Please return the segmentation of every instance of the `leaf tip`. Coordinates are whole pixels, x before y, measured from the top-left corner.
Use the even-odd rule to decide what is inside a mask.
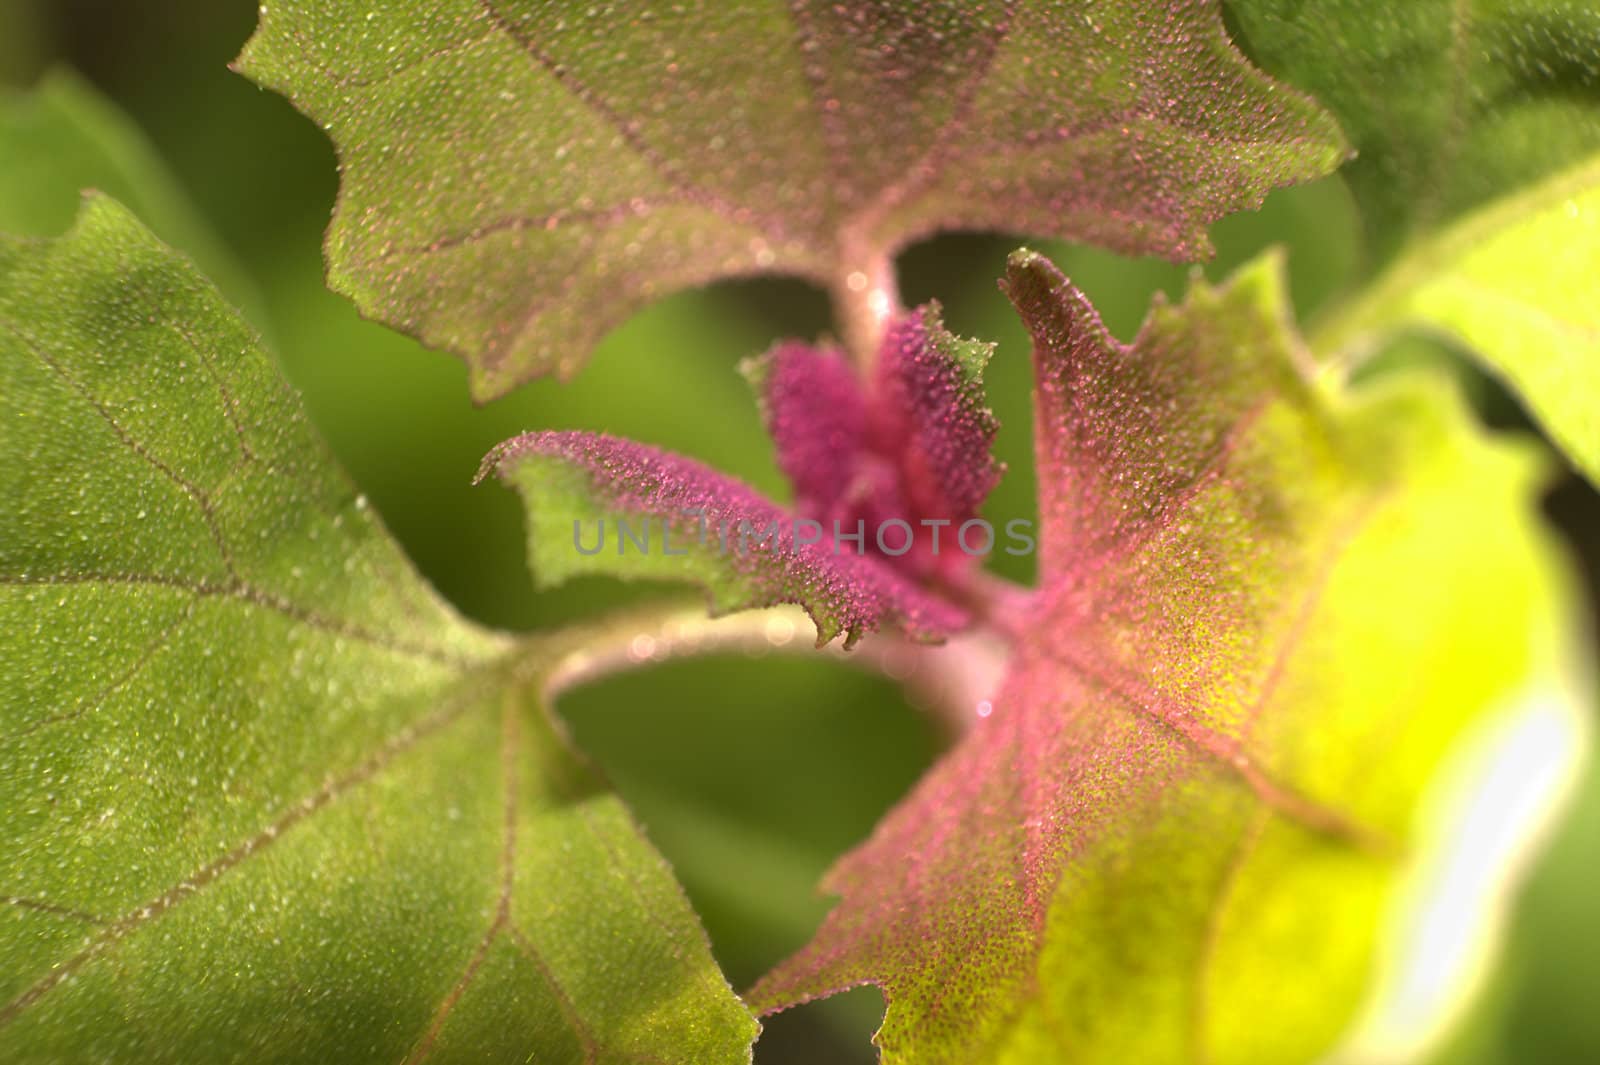
[[[267,44],[269,10],[265,3],[258,8],[258,17],[250,35],[244,42],[236,56],[227,63],[228,70],[253,82],[259,87],[270,88],[267,76],[258,60],[258,54]]]
[[[1070,283],[1060,269],[1047,257],[1029,248],[1023,247],[1011,253],[1007,259],[1006,272],[1000,283],[1001,288],[1015,305],[1021,300],[1032,300],[1046,296],[1057,289]]]
[[[492,475],[498,475],[504,478],[506,473],[505,465],[507,460],[518,447],[535,434],[523,433],[495,445],[482,459],[471,483],[475,486],[480,484]]]
[[[1000,283],[1001,288],[1015,308],[1036,345],[1054,342],[1081,335],[1085,329],[1102,343],[1109,343],[1111,339],[1092,303],[1049,258],[1023,247],[1008,257],[1007,270]]]

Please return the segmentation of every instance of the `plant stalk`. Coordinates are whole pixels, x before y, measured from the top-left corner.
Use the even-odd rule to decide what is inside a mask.
[[[845,347],[864,379],[869,378],[877,360],[879,350],[891,321],[901,310],[894,264],[890,257],[880,252],[864,252],[859,256],[844,254],[830,289],[835,318]]]
[[[836,642],[820,650],[813,643],[814,625],[801,608],[789,606],[744,611],[717,618],[708,617],[703,603],[682,600],[627,610],[583,626],[527,636],[522,643],[520,672],[528,683],[536,683],[547,700],[557,700],[563,693],[621,671],[693,656],[717,654],[822,654],[890,678],[902,685],[915,703],[933,712],[946,727],[958,735],[990,713],[1009,657],[1010,641],[990,626],[979,626],[937,645],[912,643],[897,633],[870,633],[848,652]]]

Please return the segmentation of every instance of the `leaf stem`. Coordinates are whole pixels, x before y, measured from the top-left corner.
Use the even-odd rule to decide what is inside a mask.
[[[800,632],[788,608],[743,611],[718,618],[709,617],[703,601],[676,599],[625,609],[596,620],[547,633],[535,633],[526,639],[521,656],[531,663],[546,697],[555,698],[567,691],[621,671],[693,655],[725,653],[759,653],[781,645]],[[804,622],[804,613],[793,611]]]
[[[810,637],[815,627],[803,610],[789,606],[743,611],[718,618],[708,617],[703,602],[675,600],[626,610],[586,625],[527,636],[520,646],[518,672],[526,682],[538,684],[547,699],[622,671],[697,655],[741,653],[752,655],[775,653],[821,654],[893,679],[906,689],[913,702],[933,712],[953,733],[963,732],[991,709],[1009,656],[1010,640],[985,625],[936,645],[913,643],[897,633],[876,633],[865,637],[855,649],[846,652],[836,643],[818,651]]]
[[[945,596],[969,612],[979,624],[1012,641],[1020,637],[1035,594],[1034,590],[983,569],[972,569],[960,574],[947,577],[939,582],[939,588]]]
[[[844,345],[864,377],[870,373],[891,320],[901,309],[893,259],[879,250],[867,250],[864,242],[847,240],[830,290],[836,322]]]

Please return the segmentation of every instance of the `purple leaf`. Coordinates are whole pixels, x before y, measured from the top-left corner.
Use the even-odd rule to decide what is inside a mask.
[[[819,647],[843,632],[847,648],[868,632],[892,622],[914,639],[936,640],[966,624],[966,615],[880,562],[859,552],[857,543],[836,537],[832,525],[801,521],[739,481],[686,458],[611,436],[579,432],[530,433],[503,443],[486,457],[479,479],[492,472],[523,494],[528,510],[529,559],[536,581],[547,587],[575,575],[601,573],[624,578],[689,581],[705,588],[713,614],[786,603],[801,605],[817,624]]]
[[[957,523],[974,515],[1002,476],[1003,466],[992,457],[991,448],[999,426],[983,395],[982,374],[994,350],[993,344],[959,340],[944,329],[936,303],[902,316],[887,333],[876,367],[873,413],[873,444],[880,453],[895,454],[910,509],[915,515],[946,517]]]
[[[778,464],[794,484],[798,514],[849,527],[863,521],[878,555],[919,578],[958,572],[976,560],[954,546],[959,526],[973,518],[1004,471],[990,452],[998,424],[985,402],[981,377],[994,345],[954,337],[943,326],[935,303],[896,318],[885,334],[867,388],[845,357],[835,348],[814,349],[794,341],[783,342],[747,368],[777,448]],[[910,550],[894,556],[878,550],[876,531],[897,520],[910,526]],[[892,539],[891,550],[899,549],[902,539]]]
[[[836,514],[855,480],[857,459],[867,448],[869,413],[858,376],[846,357],[836,348],[815,349],[799,341],[786,341],[775,346],[767,355],[746,365],[745,370],[757,392],[765,423],[775,445],[778,465],[794,487],[797,511],[812,516]]]

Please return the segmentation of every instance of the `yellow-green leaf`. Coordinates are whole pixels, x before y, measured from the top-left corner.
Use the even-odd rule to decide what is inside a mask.
[[[1437,235],[1412,247],[1356,302],[1336,314],[1314,338],[1320,353],[1328,359],[1355,360],[1390,331],[1407,326],[1442,332],[1476,352],[1520,394],[1551,437],[1596,484],[1600,484],[1600,155],[1578,167],[1465,217]]]
[[[1342,170],[1364,219],[1370,265],[1383,274],[1334,313],[1316,340],[1320,354],[1347,362],[1377,348],[1386,332],[1411,324],[1445,331],[1464,344],[1514,388],[1556,443],[1593,479],[1600,477],[1600,366],[1592,289],[1600,268],[1600,229],[1595,220],[1600,143],[1600,4],[1593,0],[1410,0],[1403,3],[1370,3],[1365,0],[1225,0],[1246,48],[1268,71],[1311,93],[1339,119],[1358,155]]]
[[[1495,200],[1571,166],[1600,148],[1600,1],[1583,0],[1223,0],[1245,51],[1270,73],[1309,93],[1337,118],[1357,155],[1342,171],[1363,215],[1372,264],[1378,266],[1402,252],[1409,242]]]
[[[1110,338],[1085,298],[1037,254],[1013,255],[1006,286],[1035,340],[1041,577],[1031,606],[1007,612],[1017,646],[1004,685],[974,708],[970,733],[824,882],[843,899],[812,942],[749,993],[764,1012],[870,981],[884,989],[889,1008],[878,1039],[886,1065],[1070,1062],[1080,1065],[1298,1065],[1340,1045],[1388,1055],[1428,1034],[1458,1000],[1503,894],[1506,872],[1581,752],[1586,669],[1575,649],[1566,570],[1533,505],[1545,465],[1532,449],[1486,437],[1442,379],[1405,378],[1353,393],[1314,375],[1286,321],[1276,262],[1263,261],[1218,290],[1199,283],[1180,307],[1158,306],[1131,345]],[[1512,756],[1511,846],[1491,845],[1471,813]]]

